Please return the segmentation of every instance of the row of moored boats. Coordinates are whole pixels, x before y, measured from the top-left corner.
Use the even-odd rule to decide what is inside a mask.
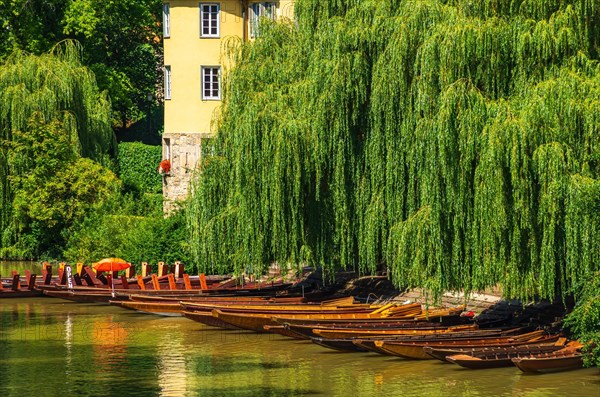
[[[80,302],[102,302],[141,312],[169,316],[181,316],[212,327],[279,334],[287,337],[309,341],[321,346],[339,351],[370,352],[409,359],[435,359],[473,369],[502,367],[514,365],[526,372],[544,372],[575,369],[583,366],[581,346],[577,341],[570,341],[562,335],[526,326],[513,327],[479,323],[471,315],[465,315],[464,307],[425,310],[419,303],[396,303],[374,304],[357,302],[353,297],[328,299],[316,293],[304,293],[281,280],[266,282],[247,282],[219,277],[190,276],[176,277],[173,273],[168,274],[114,278],[97,275],[83,265],[70,281],[59,271],[58,277],[52,277],[50,268],[36,281],[35,275],[27,274],[25,284],[14,274],[0,288],[0,297],[36,296],[40,294]]]
[[[398,303],[377,304],[359,303],[352,297],[324,300],[318,297],[310,298],[298,296],[210,295],[206,294],[159,296],[120,292],[119,299],[109,300],[110,304],[141,312],[169,316],[182,316],[211,327],[248,330],[262,333],[269,332],[312,342],[323,347],[340,351],[369,352],[409,359],[434,359],[472,369],[493,368],[514,365],[526,372],[547,372],[583,368],[581,345],[576,341],[570,341],[561,334],[553,334],[526,326],[522,327],[493,326],[479,324],[460,307],[424,310],[419,303]]]

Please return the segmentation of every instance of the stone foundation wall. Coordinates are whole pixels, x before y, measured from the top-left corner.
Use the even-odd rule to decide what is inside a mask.
[[[164,197],[163,210],[166,215],[177,208],[177,202],[184,200],[188,197],[189,188],[195,168],[201,156],[201,148],[202,140],[208,138],[207,134],[193,133],[165,133],[162,140],[163,154],[163,159],[169,159],[171,164],[171,169],[169,174],[163,176],[163,199]]]

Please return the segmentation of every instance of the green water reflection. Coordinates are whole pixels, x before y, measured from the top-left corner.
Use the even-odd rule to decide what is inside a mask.
[[[337,353],[309,343],[272,335],[261,335],[240,331],[223,331],[204,326],[184,318],[165,318],[137,313],[110,306],[72,303],[54,299],[13,299],[0,301],[0,396],[36,395],[41,396],[332,396],[600,396],[600,372],[594,369],[538,376],[528,376],[513,368],[473,371],[432,361],[409,361],[367,353]]]
[[[27,269],[33,273],[41,274],[42,265],[41,262],[27,261],[6,261],[0,260],[0,275],[3,277],[9,277],[12,271],[15,270],[21,275],[24,276]],[[55,275],[57,270],[54,270]]]

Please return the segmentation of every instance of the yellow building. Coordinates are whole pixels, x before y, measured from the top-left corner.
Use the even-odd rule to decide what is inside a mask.
[[[218,110],[221,102],[221,93],[223,65],[225,57],[222,53],[223,42],[232,37],[237,37],[243,40],[251,40],[258,36],[258,21],[262,18],[280,19],[285,18],[293,19],[293,0],[269,1],[236,0],[204,1],[174,0],[163,3],[164,63],[164,109],[163,158],[170,160],[171,168],[169,175],[163,178],[163,193],[165,200],[165,211],[170,211],[174,202],[186,198],[192,173],[201,155],[202,140],[211,137],[211,121]]]

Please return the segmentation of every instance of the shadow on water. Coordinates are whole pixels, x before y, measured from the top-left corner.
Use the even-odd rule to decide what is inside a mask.
[[[249,361],[242,361],[243,357],[230,358],[224,357],[215,358],[214,356],[200,356],[192,359],[191,363],[195,373],[200,374],[205,376],[218,374],[229,373],[233,374],[241,372],[270,370],[281,369],[288,369],[293,366],[290,364],[281,362]]]
[[[300,396],[323,395],[323,393],[317,391],[306,389],[289,389],[273,387],[257,387],[249,388],[239,387],[229,387],[221,389],[219,388],[203,388],[198,391],[200,395],[208,397],[293,397]]]

